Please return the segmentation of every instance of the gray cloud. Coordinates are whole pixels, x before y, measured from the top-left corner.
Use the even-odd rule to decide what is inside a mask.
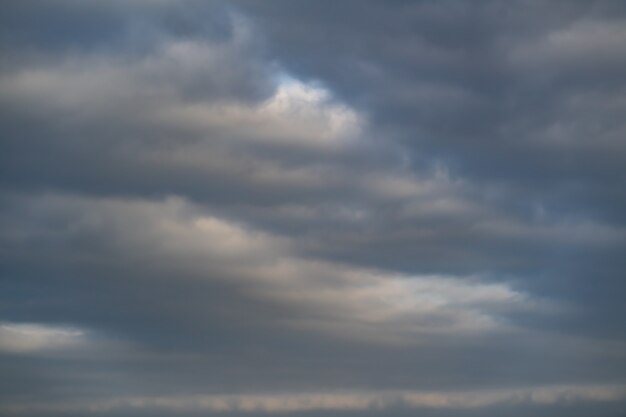
[[[0,45],[5,58],[0,66],[0,260],[0,400],[3,412],[19,415],[206,415],[309,415],[485,415],[582,415],[619,416],[624,404],[624,250],[626,243],[624,66],[625,8],[614,2],[546,2],[345,1],[322,5],[309,1],[226,2],[118,1],[85,4],[71,0],[54,0],[35,5],[16,1],[3,4]]]

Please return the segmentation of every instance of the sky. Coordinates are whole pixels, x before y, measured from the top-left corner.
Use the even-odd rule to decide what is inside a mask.
[[[621,1],[275,0],[2,0],[0,10],[0,415],[17,416],[422,417],[626,417],[626,3]]]

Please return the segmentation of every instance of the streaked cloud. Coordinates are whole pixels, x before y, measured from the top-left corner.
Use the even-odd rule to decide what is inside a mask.
[[[272,395],[255,394],[251,395],[202,395],[183,397],[157,397],[117,398],[95,403],[72,402],[68,404],[54,404],[34,406],[22,405],[5,406],[3,411],[18,415],[32,411],[43,412],[83,412],[89,414],[98,414],[121,410],[141,410],[164,411],[176,413],[193,411],[197,412],[228,413],[233,412],[279,414],[298,412],[348,411],[373,410],[381,412],[391,409],[443,409],[458,410],[488,407],[496,405],[551,404],[566,402],[575,404],[581,401],[610,402],[623,400],[626,396],[626,386],[600,386],[552,386],[484,391],[450,392],[427,392],[395,391],[343,393],[303,393]]]
[[[82,347],[88,342],[86,333],[81,330],[69,327],[54,326],[35,324],[12,323],[4,322],[0,324],[0,351],[7,353],[31,353],[55,351]]]

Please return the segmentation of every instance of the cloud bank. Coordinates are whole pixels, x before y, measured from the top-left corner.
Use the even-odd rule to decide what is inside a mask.
[[[626,402],[624,278],[626,239],[626,77],[626,8],[615,2],[554,2],[351,1],[322,4],[308,0],[232,1],[120,1],[83,3],[70,0],[38,2],[5,1],[0,14],[0,243],[0,399],[2,413],[18,415],[297,415],[486,416],[622,415]]]

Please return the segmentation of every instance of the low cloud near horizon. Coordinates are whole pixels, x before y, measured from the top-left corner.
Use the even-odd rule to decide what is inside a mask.
[[[99,2],[10,0],[0,6],[0,327],[0,414],[20,416],[377,416],[574,416],[623,417],[626,412],[626,62],[626,6],[616,1],[346,1],[278,0],[257,1],[141,0]]]

